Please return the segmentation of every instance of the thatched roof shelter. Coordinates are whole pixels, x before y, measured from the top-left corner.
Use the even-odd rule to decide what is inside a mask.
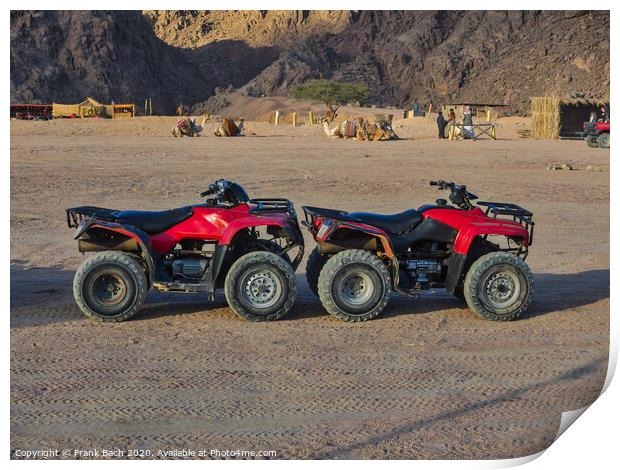
[[[536,139],[557,139],[561,137],[572,137],[579,136],[583,130],[583,123],[589,121],[592,112],[599,113],[600,107],[609,104],[602,101],[579,98],[561,98],[557,96],[546,96],[544,97],[532,97],[531,101],[532,123],[531,136]]]

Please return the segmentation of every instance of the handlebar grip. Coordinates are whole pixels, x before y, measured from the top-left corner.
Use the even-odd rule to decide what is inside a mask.
[[[437,181],[430,181],[430,186],[438,186],[439,184],[439,182]]]
[[[216,193],[218,189],[218,185],[214,183],[210,183],[209,186],[208,190],[204,191],[200,194],[200,197],[203,197],[212,194]]]

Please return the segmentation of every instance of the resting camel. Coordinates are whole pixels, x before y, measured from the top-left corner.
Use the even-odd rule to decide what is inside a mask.
[[[222,118],[220,123],[214,134],[219,137],[232,137],[240,135],[242,132],[244,124],[244,119],[240,118],[238,126],[232,119],[224,117],[226,118]]]
[[[209,114],[204,114],[201,121],[201,125],[204,127],[209,123],[213,123],[217,125],[213,135],[220,137],[232,137],[240,135],[242,133],[244,125],[244,118],[239,118],[239,124],[236,124],[232,118]]]
[[[348,118],[337,126],[330,128],[328,122],[323,120],[323,127],[326,135],[333,138],[354,138],[358,140],[375,141],[397,140],[398,137],[392,128],[391,116],[387,119],[382,119],[372,124],[367,120],[360,117],[353,119]]]
[[[178,120],[172,129],[171,132],[174,137],[182,137],[186,136],[191,137],[198,137],[203,130],[203,127],[196,124],[195,121],[188,118]]]

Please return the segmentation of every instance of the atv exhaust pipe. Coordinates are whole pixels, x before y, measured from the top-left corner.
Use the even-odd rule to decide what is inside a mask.
[[[134,239],[130,238],[122,241],[108,240],[104,243],[99,243],[83,239],[78,240],[78,248],[81,253],[113,250],[118,251],[140,251],[137,241]]]

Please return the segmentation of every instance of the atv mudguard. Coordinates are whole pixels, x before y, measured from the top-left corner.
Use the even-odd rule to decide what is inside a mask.
[[[522,240],[523,247],[527,248],[529,241],[529,233],[527,229],[515,222],[496,219],[491,222],[474,222],[461,228],[454,243],[454,252],[466,256],[469,252],[472,243],[476,237],[490,235],[503,236]]]
[[[334,221],[331,227],[323,234],[317,234],[316,239],[317,243],[325,242],[329,242],[339,230],[346,229],[367,234],[372,238],[378,239],[381,243],[385,254],[392,259],[396,260],[394,249],[387,233],[375,227],[360,223],[344,221]],[[397,260],[395,265],[398,265]]]
[[[286,216],[274,215],[269,216],[253,216],[243,217],[236,219],[226,227],[222,233],[218,245],[226,245],[230,244],[234,237],[241,231],[249,228],[268,227],[276,227],[286,229],[292,225]]]
[[[124,225],[118,223],[99,220],[90,220],[82,226],[77,228],[74,239],[79,240],[83,240],[84,235],[88,235],[93,229],[100,229],[120,234],[127,237],[136,242],[140,250],[140,254],[148,268],[147,273],[151,285],[154,281],[155,267],[150,240],[147,234],[134,226]],[[120,251],[126,251],[121,249]]]
[[[265,227],[271,235],[276,235],[268,230],[284,231],[284,237],[289,241],[289,248],[296,246],[300,247],[299,253],[292,262],[293,269],[296,269],[300,263],[303,256],[304,248],[304,243],[303,236],[297,224],[296,219],[291,219],[286,215],[280,213],[276,213],[271,215],[251,216],[236,219],[226,227],[221,236],[216,248],[225,251],[238,233],[247,229]]]

